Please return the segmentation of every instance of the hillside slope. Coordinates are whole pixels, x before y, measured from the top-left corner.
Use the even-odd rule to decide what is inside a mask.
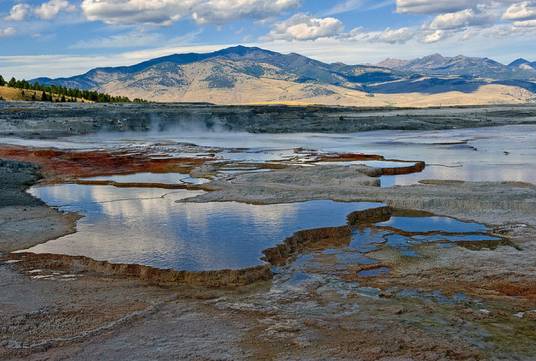
[[[318,104],[364,106],[413,106],[521,103],[531,101],[534,97],[534,84],[527,80],[520,81],[507,78],[492,79],[465,75],[461,76],[450,74],[433,76],[383,67],[363,65],[328,64],[296,54],[282,54],[262,49],[239,46],[205,54],[177,54],[150,60],[133,66],[110,68],[97,68],[79,76],[57,79],[41,78],[34,80],[41,83],[96,90],[111,94],[164,102],[208,102],[219,104],[281,103],[294,104]]]
[[[0,100],[2,99],[5,101],[37,101],[41,100],[42,91],[16,88],[5,86],[0,86]],[[62,96],[58,94],[52,94],[52,101],[61,101]],[[71,99],[76,99],[77,102],[81,102],[92,103],[92,101],[86,99],[76,98]],[[67,97],[69,101],[71,98]],[[46,93],[49,95],[51,93]]]

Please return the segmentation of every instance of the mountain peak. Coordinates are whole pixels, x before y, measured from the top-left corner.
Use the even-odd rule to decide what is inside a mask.
[[[530,64],[531,63],[527,60],[523,58],[519,58],[515,60],[508,65],[510,67],[518,67],[524,65]]]
[[[236,45],[238,46],[229,47],[215,52],[212,54],[221,56],[232,55],[244,56],[252,54],[274,54],[273,52],[257,47],[248,47],[241,45]]]
[[[444,56],[438,53],[434,53],[436,54],[429,55],[422,58],[420,59],[425,60],[441,61],[447,59]]]
[[[364,93],[373,94],[423,93],[434,94],[450,91],[471,92],[490,82],[508,82],[505,86],[520,86],[532,92],[536,85],[530,82],[536,75],[536,70],[525,64],[517,68],[509,68],[486,58],[458,56],[445,57],[439,53],[413,60],[387,59],[376,67],[338,63],[328,64],[296,53],[284,54],[260,48],[239,45],[207,53],[196,53],[174,54],[150,60],[131,66],[93,69],[84,74],[68,78],[52,79],[39,79],[43,84],[98,90],[117,95],[164,101],[180,101],[187,99],[235,103],[286,101],[298,101],[302,99],[323,102],[339,102],[350,94],[353,102],[360,102]]]
[[[391,69],[399,69],[403,67],[408,64],[409,61],[395,58],[391,58],[390,57],[374,65],[381,67]]]

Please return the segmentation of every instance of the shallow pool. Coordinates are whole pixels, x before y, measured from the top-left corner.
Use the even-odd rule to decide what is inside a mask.
[[[178,184],[201,184],[209,182],[210,180],[202,178],[194,178],[185,173],[160,173],[140,172],[142,173],[137,173],[122,175],[101,176],[84,178],[79,179],[83,181],[106,181],[113,182],[117,184],[121,184],[138,183],[175,185]]]
[[[40,198],[50,205],[59,206],[63,210],[79,212],[85,216],[78,222],[77,233],[30,248],[28,252],[79,255],[115,263],[141,264],[159,268],[195,271],[244,268],[262,264],[262,251],[278,244],[299,230],[346,225],[346,216],[354,211],[381,206],[381,203],[344,203],[329,201],[312,201],[300,203],[269,205],[251,205],[232,202],[212,203],[176,203],[176,201],[200,194],[200,192],[181,190],[167,193],[161,190],[68,184],[32,188],[31,193]]]

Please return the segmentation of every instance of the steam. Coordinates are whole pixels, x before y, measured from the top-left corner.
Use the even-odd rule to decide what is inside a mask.
[[[231,128],[225,121],[218,117],[213,116],[202,118],[203,117],[182,116],[172,119],[162,119],[158,114],[152,113],[149,115],[150,121],[148,133],[152,135],[160,133],[165,133],[169,135],[174,134],[179,136],[185,134],[221,133],[232,132]]]

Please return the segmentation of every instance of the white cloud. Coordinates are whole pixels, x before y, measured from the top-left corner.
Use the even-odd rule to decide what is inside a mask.
[[[187,14],[189,9],[195,0],[175,1],[177,0],[151,0],[147,1],[133,0],[83,0],[81,6],[83,12],[87,19],[93,21],[101,21],[107,24],[117,25],[122,24],[153,24],[170,25],[171,23],[180,19]]]
[[[43,3],[39,6],[34,9],[34,13],[40,18],[44,20],[48,20],[52,19],[58,15],[62,11],[72,12],[76,10],[75,6],[71,4],[66,0],[50,0],[50,1]]]
[[[201,24],[208,23],[216,23],[218,24],[246,17],[257,19],[264,19],[269,17],[278,15],[282,12],[289,9],[299,6],[299,0],[209,0],[201,1],[193,7],[193,12],[192,16],[195,21]]]
[[[0,28],[0,38],[3,37],[7,37],[12,36],[16,34],[16,32],[15,28],[11,27],[6,27],[8,28]]]
[[[436,30],[448,30],[464,28],[466,27],[483,25],[487,23],[492,23],[494,19],[490,14],[479,12],[472,9],[467,9],[456,12],[437,15],[428,26],[429,29]]]
[[[530,1],[526,1],[520,3],[514,4],[507,9],[502,18],[506,20],[511,20],[522,21],[536,19],[536,2]]]
[[[331,17],[321,18],[317,18],[304,14],[297,14],[284,21],[276,24],[270,32],[265,38],[271,40],[295,40],[302,41],[315,40],[321,38],[335,37],[341,34],[344,28],[343,24],[340,20]]]
[[[87,19],[94,21],[101,21],[108,24],[119,25],[153,24],[162,25],[170,25],[174,22],[190,16],[198,23],[221,23],[246,17],[258,19],[262,19],[279,14],[284,11],[298,6],[300,0],[144,0],[83,0],[81,6],[83,12]]]
[[[477,9],[485,7],[504,7],[510,4],[519,2],[519,0],[396,0],[397,11],[398,13],[419,14],[433,14],[450,13],[468,9]]]
[[[369,42],[379,42],[393,44],[403,44],[415,37],[416,33],[415,29],[410,28],[406,27],[396,29],[388,28],[382,31],[370,32],[365,31],[361,28],[357,28],[352,30],[348,35],[347,33],[347,38],[351,40],[365,40]]]
[[[514,27],[521,28],[535,28],[536,26],[536,19],[534,20],[517,21],[513,23]]]
[[[21,4],[17,4],[12,7],[9,14],[5,19],[9,21],[21,21],[25,19],[30,12],[31,8],[28,4],[27,4],[19,3]]]
[[[395,29],[387,28],[372,39],[392,44],[397,43],[404,43],[408,41],[414,37],[415,33],[412,29],[406,27],[402,27],[404,28]]]
[[[437,30],[435,31],[425,35],[422,42],[430,44],[431,43],[435,43],[440,41],[446,38],[446,32],[442,30]]]
[[[428,14],[437,13],[452,12],[465,9],[482,2],[483,1],[465,0],[396,0],[397,12],[402,13]]]

